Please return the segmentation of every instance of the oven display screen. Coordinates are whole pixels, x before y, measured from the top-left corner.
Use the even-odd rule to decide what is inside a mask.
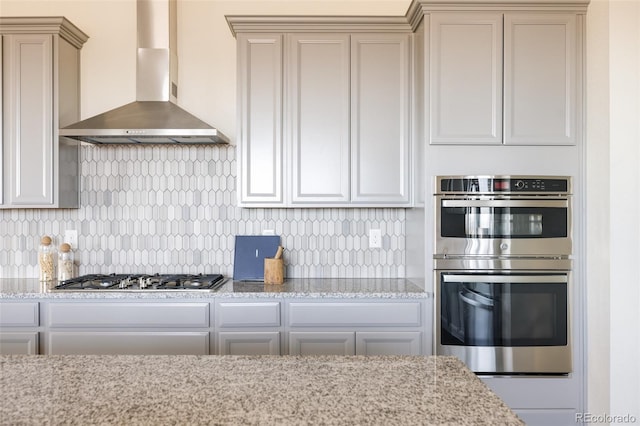
[[[494,183],[494,190],[497,191],[508,191],[510,188],[510,181],[506,180],[495,180]]]

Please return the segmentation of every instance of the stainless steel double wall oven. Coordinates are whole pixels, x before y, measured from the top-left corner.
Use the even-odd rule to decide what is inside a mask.
[[[571,178],[556,176],[446,176],[436,178],[435,205],[436,226],[434,259],[435,281],[435,345],[437,355],[456,355],[478,374],[569,374],[572,368],[570,314],[571,310],[572,198]]]

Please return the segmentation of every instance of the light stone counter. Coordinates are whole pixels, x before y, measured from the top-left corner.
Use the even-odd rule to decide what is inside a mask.
[[[55,283],[44,284],[35,279],[14,278],[0,279],[0,299],[68,299],[72,298],[85,299],[174,299],[231,298],[341,298],[363,299],[372,298],[409,298],[422,299],[430,297],[430,293],[425,291],[423,282],[401,278],[395,279],[288,279],[281,285],[266,285],[261,282],[241,282],[229,280],[216,292],[190,291],[174,291],[168,292],[146,291],[107,291],[103,290],[75,291],[51,291]]]
[[[458,360],[452,357],[313,357],[161,356],[0,356],[0,423],[6,424],[40,425],[73,424],[85,425],[96,424],[123,425],[213,424],[228,425],[246,424],[265,425],[313,424],[360,425],[518,425],[524,424],[498,397]]]

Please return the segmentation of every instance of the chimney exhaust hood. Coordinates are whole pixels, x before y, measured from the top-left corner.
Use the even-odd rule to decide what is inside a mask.
[[[229,139],[219,131],[176,105],[177,97],[177,64],[176,47],[177,9],[175,0],[137,0],[137,56],[136,101],[65,127],[59,130],[59,135],[95,144],[229,144]]]

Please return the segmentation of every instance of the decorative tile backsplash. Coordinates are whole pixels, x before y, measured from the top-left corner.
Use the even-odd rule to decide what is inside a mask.
[[[81,209],[25,209],[0,210],[0,278],[38,276],[37,251],[41,235],[50,235],[59,246],[66,230],[77,229],[79,235],[76,256],[79,274],[124,272],[141,273],[218,273],[233,276],[234,235],[260,235],[264,229],[272,229],[281,237],[285,250],[286,276],[299,278],[316,277],[350,278],[405,277],[405,210],[388,208],[372,209],[245,209],[236,206],[236,152],[234,146],[104,146],[82,145],[81,150]],[[383,248],[368,249],[368,231],[371,227],[382,229]]]

